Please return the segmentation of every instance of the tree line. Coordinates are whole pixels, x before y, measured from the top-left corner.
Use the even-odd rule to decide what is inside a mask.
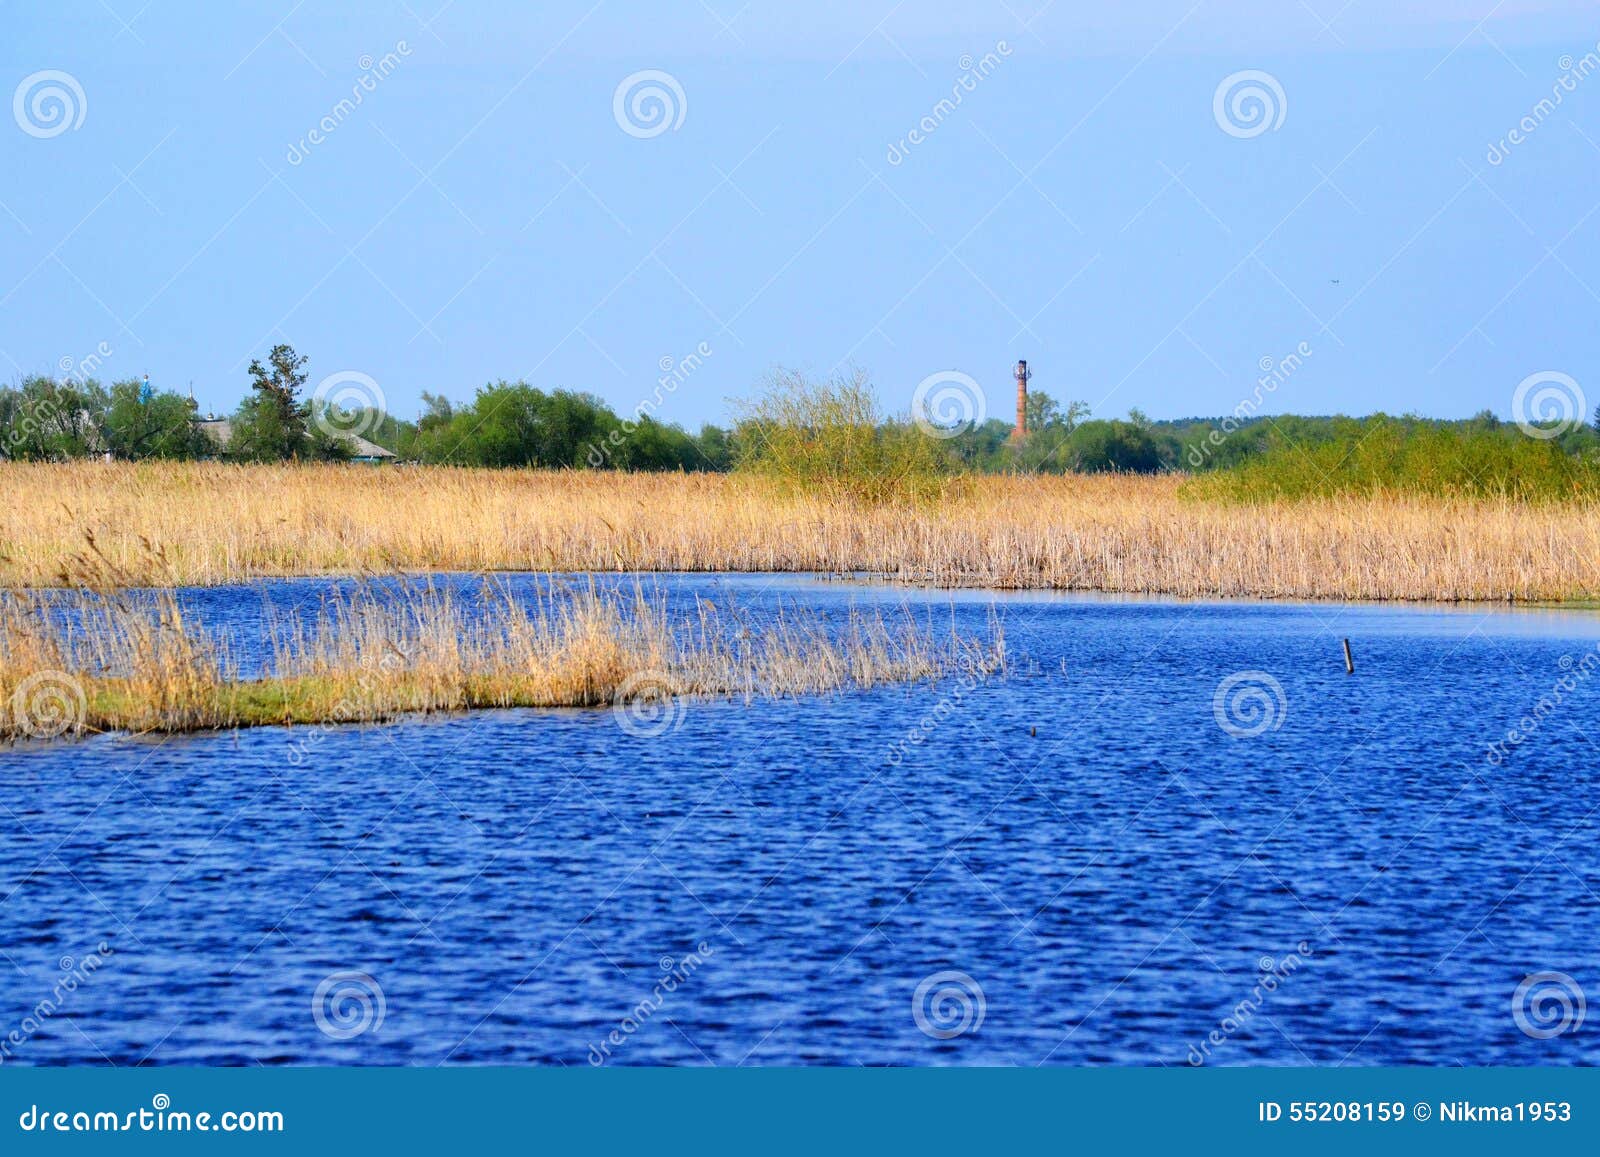
[[[628,470],[727,470],[736,460],[729,432],[708,424],[696,435],[644,413],[624,418],[595,395],[561,388],[548,392],[519,381],[486,384],[464,405],[425,391],[423,413],[413,423],[376,410],[346,409],[305,396],[307,358],[285,343],[249,365],[249,390],[229,418],[226,445],[204,427],[192,399],[133,378],[106,386],[93,378],[31,375],[0,389],[0,459],[42,461],[105,456],[121,459],[220,459],[238,461],[335,461],[352,457],[358,449],[353,433],[394,453],[402,461],[496,467],[602,468]]]
[[[646,411],[621,416],[595,394],[502,381],[484,385],[465,403],[424,391],[422,412],[414,422],[374,410],[346,410],[305,396],[308,359],[282,343],[248,367],[248,392],[229,418],[226,446],[203,428],[192,399],[133,379],[102,386],[95,378],[58,380],[37,374],[0,389],[0,457],[16,460],[218,458],[239,461],[337,461],[354,455],[351,431],[392,452],[401,462],[472,466],[674,471],[753,470],[819,487],[872,488],[874,478],[899,486],[972,473],[1185,473],[1226,477],[1220,489],[1247,498],[1325,493],[1373,484],[1442,492],[1565,493],[1585,489],[1600,462],[1600,423],[1570,422],[1530,434],[1486,411],[1464,421],[1378,414],[1362,418],[1290,415],[1152,420],[1135,407],[1125,419],[1092,419],[1088,405],[1029,390],[1024,438],[999,419],[942,428],[908,414],[887,414],[870,382],[860,373],[820,381],[781,371],[752,399],[735,403],[731,426],[704,425],[694,434]]]

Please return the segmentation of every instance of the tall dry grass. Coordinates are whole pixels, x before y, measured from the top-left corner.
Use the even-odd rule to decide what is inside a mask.
[[[940,585],[1142,592],[1206,596],[1453,600],[1553,600],[1600,597],[1600,506],[1593,502],[1528,505],[1509,500],[1392,496],[1324,498],[1245,504],[1190,498],[1176,477],[986,477],[951,481],[939,495],[917,503],[875,503],[773,487],[758,478],[422,468],[69,463],[0,465],[0,585],[49,584],[80,550],[86,528],[132,580],[213,585],[257,576],[402,570],[853,571]],[[152,544],[165,554],[160,569],[147,564]]]
[[[665,703],[687,697],[775,698],[934,677],[956,669],[1003,670],[1004,635],[997,623],[990,638],[939,636],[910,619],[854,612],[838,625],[799,612],[753,617],[700,600],[694,617],[674,619],[660,598],[598,591],[593,585],[557,588],[525,602],[491,585],[475,599],[423,582],[397,592],[366,587],[327,600],[310,621],[292,616],[270,622],[265,666],[243,676],[222,635],[185,616],[172,590],[129,591],[107,584],[67,591],[0,592],[0,738],[45,738],[107,730],[175,731],[291,723],[342,723],[388,719],[401,714],[482,708],[617,706],[645,728]]]

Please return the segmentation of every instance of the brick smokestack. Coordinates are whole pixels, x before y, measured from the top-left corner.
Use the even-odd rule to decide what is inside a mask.
[[[1026,360],[1019,360],[1014,370],[1017,386],[1016,419],[1012,437],[1020,442],[1027,432],[1026,408],[1027,398],[1027,382],[1030,376]]]

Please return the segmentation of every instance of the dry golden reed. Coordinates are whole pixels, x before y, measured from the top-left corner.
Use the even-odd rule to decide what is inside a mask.
[[[693,617],[674,619],[661,599],[563,584],[526,602],[491,584],[476,598],[420,582],[397,592],[365,586],[327,600],[310,623],[293,616],[270,622],[267,668],[243,679],[222,635],[186,618],[171,590],[134,592],[110,588],[0,593],[0,738],[43,738],[107,730],[176,731],[287,723],[343,723],[389,719],[403,713],[503,707],[631,706],[691,697],[726,696],[753,698],[829,692],[932,677],[960,668],[996,672],[1005,666],[1004,636],[997,624],[988,640],[940,634],[910,619],[854,612],[834,628],[803,612],[752,617],[701,599]]]
[[[1397,496],[1324,498],[1245,505],[1189,498],[1177,477],[982,477],[952,481],[941,496],[908,505],[816,496],[738,476],[367,467],[77,463],[0,465],[0,585],[50,583],[92,530],[106,554],[137,577],[153,543],[164,553],[167,570],[144,581],[210,585],[261,576],[388,571],[548,570],[861,572],[903,581],[943,585],[1283,598],[1466,600],[1555,600],[1600,597],[1600,506],[1590,502],[1530,506],[1511,501]]]

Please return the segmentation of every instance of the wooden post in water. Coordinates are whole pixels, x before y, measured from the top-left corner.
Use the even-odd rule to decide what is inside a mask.
[[[1344,658],[1347,670],[1347,674],[1353,675],[1354,671],[1353,661],[1350,644],[1348,637],[1343,640],[1343,650]]]

